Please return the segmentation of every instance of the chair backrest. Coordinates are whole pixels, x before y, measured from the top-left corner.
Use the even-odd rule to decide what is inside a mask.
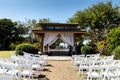
[[[92,67],[93,62],[91,61],[86,61],[88,60],[84,61],[81,62],[79,67],[86,66],[89,68],[91,65]]]
[[[26,64],[26,60],[24,59],[18,59],[17,62],[19,64]]]
[[[41,55],[41,58],[42,56],[44,60],[48,60],[48,56],[46,55]]]
[[[101,66],[92,66],[90,67],[91,71],[100,71],[100,73],[103,69],[103,67]]]
[[[84,59],[84,57],[76,56],[74,59],[74,61],[80,61]]]
[[[119,77],[119,73],[120,69],[119,66],[115,65],[111,66],[108,66],[106,69],[106,74],[109,76],[107,77],[111,76],[111,72],[113,74],[112,77],[114,77],[115,75],[116,78]]]
[[[26,58],[29,57],[33,56],[33,54],[26,52],[23,51],[23,53]]]
[[[103,64],[103,60],[97,60],[93,61],[92,67],[93,66],[101,66]]]
[[[36,57],[40,57],[42,55],[36,54],[32,56]]]
[[[116,64],[115,66],[108,66],[106,69],[107,72],[111,71],[116,72],[114,71],[118,72],[119,68]]]
[[[21,74],[24,70],[28,70],[30,72],[28,73],[29,75],[32,71],[32,65],[30,64],[19,64],[18,67],[18,76],[21,76]]]
[[[6,69],[12,70],[13,69],[13,65],[11,63],[7,62],[6,62],[2,64],[2,68],[3,67]]]
[[[102,64],[105,66],[109,66],[113,64],[114,62],[114,60],[108,60],[110,59],[106,60],[103,60],[104,63]]]
[[[86,56],[84,55],[72,55],[72,59],[75,60],[75,58],[84,58]]]
[[[16,78],[12,76],[4,75],[0,75],[0,80],[16,80]]]
[[[110,55],[112,56],[106,56],[102,59],[107,60],[113,60],[114,59],[114,55]]]
[[[103,67],[101,66],[91,66],[89,69],[89,73],[88,71],[89,75],[91,75],[91,77],[95,75],[96,74],[91,74],[95,72],[98,74],[102,76],[103,74]]]

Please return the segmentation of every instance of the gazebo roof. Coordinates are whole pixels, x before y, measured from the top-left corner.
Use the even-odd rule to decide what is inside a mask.
[[[45,33],[69,33],[80,34],[84,34],[87,32],[84,30],[78,29],[79,24],[77,23],[42,23],[38,24],[42,27],[42,31],[41,29],[35,29],[31,31],[36,34],[41,35]]]
[[[42,27],[47,26],[53,26],[54,27],[59,26],[72,27],[78,27],[79,24],[77,23],[40,23],[41,28]]]

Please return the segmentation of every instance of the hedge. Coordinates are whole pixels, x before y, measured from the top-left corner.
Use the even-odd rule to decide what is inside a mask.
[[[37,49],[31,44],[27,43],[23,43],[18,45],[17,46],[15,50],[16,55],[23,55],[23,51],[26,52],[33,54],[37,54],[38,53],[38,49]]]

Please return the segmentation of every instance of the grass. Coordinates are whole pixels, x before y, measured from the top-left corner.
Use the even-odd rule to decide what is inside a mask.
[[[16,52],[14,51],[0,51],[0,58],[10,58],[12,53],[13,54]]]

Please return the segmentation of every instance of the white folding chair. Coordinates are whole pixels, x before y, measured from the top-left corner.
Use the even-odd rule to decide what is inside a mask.
[[[114,55],[110,55],[112,56],[106,56],[102,59],[107,60],[113,60],[114,59]]]
[[[17,72],[17,70],[15,68],[15,64],[10,61],[6,61],[8,62],[4,62],[0,63],[1,67],[0,70],[2,75],[3,74],[10,75],[11,76],[15,76]]]
[[[107,66],[107,68],[105,70],[104,75],[104,79],[102,80],[105,80],[107,77],[107,80],[112,80],[110,79],[115,80],[120,80],[118,72],[120,69],[119,67],[115,65],[116,66]]]
[[[84,60],[86,61],[83,60],[79,66],[79,73],[82,74],[82,77],[86,77],[87,70],[88,72],[91,65],[92,67],[93,62],[92,61],[88,61]]]
[[[4,70],[4,74],[11,76],[16,76],[16,73],[17,75],[18,69],[17,71],[14,64],[7,63],[9,64],[3,63],[3,65],[2,65]]]
[[[73,65],[74,65],[77,70],[79,66],[80,65],[84,58],[85,57],[77,56],[73,58],[75,59],[74,60]]]
[[[43,71],[44,67],[41,63],[38,58],[40,57],[37,57],[37,60],[35,56],[33,59],[33,60],[30,61],[32,65],[32,69],[35,70],[36,70],[36,72],[35,76],[38,77],[40,75],[40,71]],[[44,62],[43,63],[44,65]]]
[[[19,64],[18,67],[19,65],[18,70],[18,77],[22,78],[20,77],[24,76],[22,77],[28,77],[28,80],[30,80],[32,76],[32,80],[34,75],[32,69],[32,68],[30,64],[26,65],[28,64]]]
[[[74,61],[78,60],[76,59],[79,58],[84,58],[86,56],[84,55],[72,55],[72,62],[74,65]]]
[[[104,68],[108,68],[106,67],[109,66],[113,65],[114,60],[110,59],[103,59],[102,62],[103,62],[101,66]]]
[[[88,74],[87,79],[87,80],[91,80],[96,79],[103,80],[103,68],[100,66],[91,66],[87,74]]]
[[[17,77],[5,75],[0,75],[0,80],[20,80],[16,78]]]
[[[11,63],[7,62],[2,62],[4,63],[0,63],[1,67],[1,69],[0,70],[2,75],[11,76],[15,77],[13,78],[19,78],[17,76],[17,72],[19,72],[15,69],[15,65]],[[0,80],[1,80],[1,79],[0,78]]]
[[[32,59],[30,58],[34,55],[32,54],[27,52],[23,52],[25,58],[28,59]]]
[[[44,60],[44,65],[47,65],[48,63],[48,55],[41,55],[40,58],[41,56]]]

